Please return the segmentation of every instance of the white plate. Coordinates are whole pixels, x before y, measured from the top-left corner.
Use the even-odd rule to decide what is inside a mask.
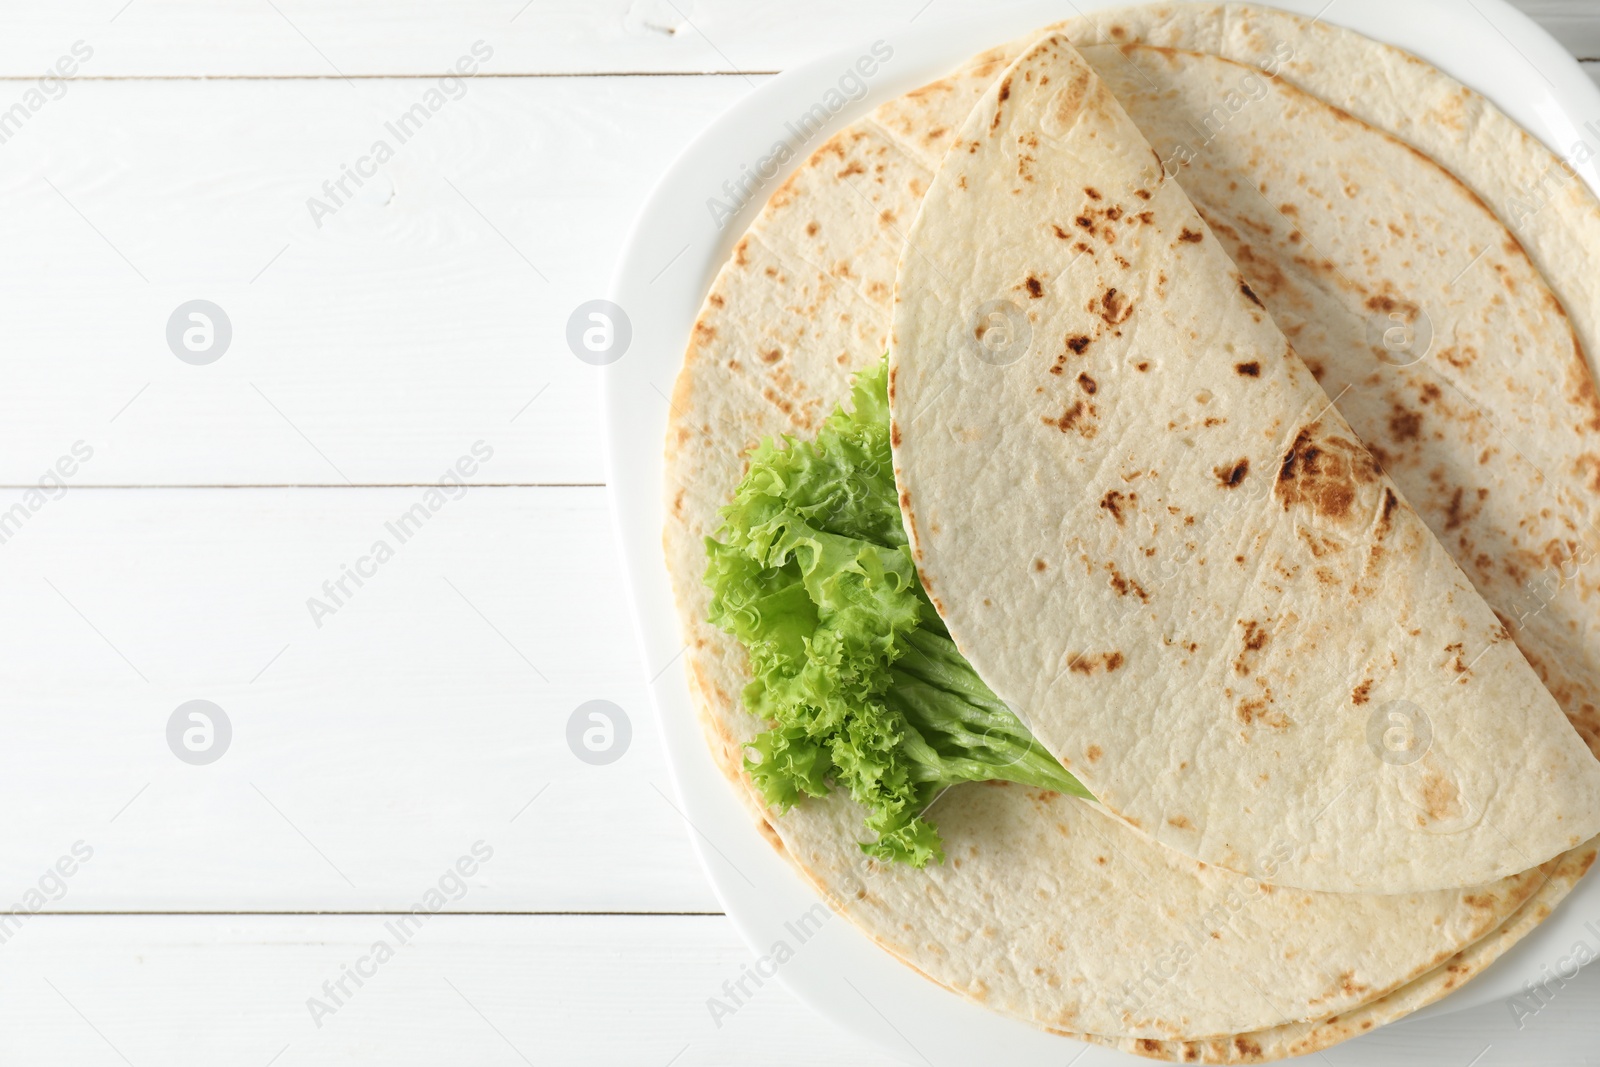
[[[872,42],[866,41],[774,78],[720,117],[676,161],[646,202],[615,274],[611,297],[632,320],[632,344],[618,361],[603,369],[602,401],[610,492],[626,570],[634,592],[641,643],[680,806],[715,890],[758,962],[783,941],[795,954],[776,968],[777,977],[823,1014],[911,1059],[934,1064],[994,1063],[1062,1065],[1081,1047],[981,1008],[916,974],[830,912],[762,838],[709,755],[683,674],[680,636],[662,556],[661,457],[670,396],[692,324],[714,274],[785,172],[764,180],[738,212],[719,229],[706,202],[758,166],[780,139],[793,141],[785,123],[817,103]],[[1600,115],[1600,93],[1557,42],[1502,0],[1304,0],[1284,0],[1275,6],[1326,19],[1418,54],[1484,94],[1558,152],[1580,138],[1581,116]],[[839,128],[886,100],[941,76],[973,53],[1079,12],[1124,5],[1118,2],[1028,2],[976,17],[882,35],[894,54],[870,81],[868,95],[837,112],[830,127],[797,149],[797,162]],[[1600,952],[1600,939],[1584,928],[1591,919],[1600,930],[1600,882],[1589,877],[1544,925],[1483,975],[1427,1013],[1480,1006],[1518,993],[1583,940]],[[831,915],[803,944],[792,927],[801,915]],[[1079,1063],[1124,1062],[1122,1055],[1096,1049]],[[1593,161],[1581,169],[1592,187],[1600,188]]]

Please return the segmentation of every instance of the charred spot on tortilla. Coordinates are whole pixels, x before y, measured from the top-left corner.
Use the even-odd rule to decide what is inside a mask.
[[[1097,391],[1097,384],[1094,379],[1086,373],[1080,373],[1076,381],[1086,394],[1094,395]]]
[[[1074,335],[1066,339],[1066,346],[1075,354],[1081,355],[1088,347],[1093,339],[1085,335]]]
[[[1181,230],[1178,240],[1184,243],[1197,243],[1203,240],[1203,235],[1198,232],[1192,231],[1185,227]]]
[[[1234,464],[1221,466],[1214,468],[1214,473],[1223,488],[1233,488],[1242,483],[1249,471],[1249,458],[1241,458]]]
[[[1110,513],[1119,526],[1124,524],[1124,518],[1121,508],[1125,497],[1120,491],[1112,490],[1107,492],[1098,505]]]
[[[1319,421],[1301,429],[1283,457],[1274,491],[1285,510],[1300,504],[1309,504],[1317,515],[1341,520],[1349,516],[1356,498],[1358,486],[1375,482],[1381,476],[1377,465],[1361,446],[1343,437],[1330,435],[1315,436],[1321,425]]]
[[[1024,284],[1029,294],[1031,299],[1040,299],[1043,295],[1043,289],[1042,284],[1037,277],[1030,275]]]
[[[1052,230],[1057,237],[1064,240],[1070,240],[1071,236],[1068,232],[1064,230],[1057,224],[1052,224]]]
[[[1087,196],[1092,200],[1098,201],[1102,199],[1102,195],[1097,190],[1092,187],[1085,187],[1084,191]]]
[[[1235,370],[1237,374],[1250,377],[1259,377],[1260,373],[1260,363],[1255,361],[1240,363],[1235,365]]]
[[[1133,301],[1127,296],[1118,292],[1115,287],[1110,287],[1100,297],[1089,302],[1088,310],[1098,314],[1103,321],[1112,326],[1118,325],[1127,320],[1132,311]]]
[[[1241,279],[1239,283],[1240,291],[1259,308],[1264,308],[1264,305],[1251,288],[1248,283]]]
[[[1082,401],[1075,401],[1059,416],[1055,418],[1047,416],[1042,417],[1043,424],[1053,426],[1064,434],[1076,428],[1084,438],[1093,438],[1097,432],[1097,428],[1091,423],[1079,421],[1086,412],[1091,417],[1097,414],[1096,409]]]

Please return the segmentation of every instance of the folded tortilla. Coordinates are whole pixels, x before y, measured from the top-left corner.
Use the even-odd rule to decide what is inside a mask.
[[[830,139],[778,190],[710,289],[672,399],[666,475],[666,549],[683,621],[691,681],[715,757],[769,839],[834,907],[887,949],[938,983],[1015,1018],[1181,1062],[1250,1062],[1312,1052],[1398,1017],[1458,987],[1550,912],[1594,857],[1588,845],[1536,872],[1475,891],[1352,897],[1278,890],[1182,859],[1083,802],[1013,786],[963,786],[946,793],[933,811],[951,860],[925,872],[862,863],[859,812],[838,795],[779,816],[762,809],[741,767],[742,746],[761,726],[740,707],[739,692],[749,679],[738,645],[705,622],[704,539],[740,476],[742,453],[764,435],[807,435],[848,390],[849,375],[879,359],[888,332],[890,295],[905,231],[956,128],[1021,45],[977,58],[952,76],[889,104]],[[1208,8],[1184,7],[1188,22],[1163,21],[1172,9],[1123,12],[1103,30],[1164,32],[1162,43],[1181,46],[1186,31],[1253,64],[1258,33],[1241,17],[1203,21]],[[1325,24],[1305,31],[1372,81],[1390,49]],[[1312,146],[1301,124],[1277,131],[1286,158]],[[1473,96],[1475,129],[1515,125]],[[1373,435],[1398,453],[1427,455],[1432,436],[1392,440]],[[1507,150],[1518,167],[1538,168],[1537,145],[1525,140]],[[1125,59],[1108,51],[1091,57],[1104,76]],[[1365,126],[1366,150],[1389,136]],[[1425,94],[1429,79],[1414,78],[1405,91]],[[1279,80],[1303,75],[1296,59]],[[1286,35],[1293,21],[1277,25],[1270,40]]]
[[[958,646],[980,675],[1105,807],[1173,849],[1241,873],[1256,873],[1276,840],[1300,842],[1272,873],[1275,883],[1330,892],[1411,892],[1480,884],[1539,864],[1600,832],[1600,767],[1491,610],[1325,395],[1107,85],[1059,32],[1032,44],[974,108],[923,201],[898,273],[890,357],[890,398],[900,501],[922,581]]]

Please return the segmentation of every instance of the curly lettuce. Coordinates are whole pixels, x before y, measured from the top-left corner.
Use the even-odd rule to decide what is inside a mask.
[[[753,679],[742,694],[746,708],[769,725],[748,747],[745,767],[769,805],[782,812],[840,786],[862,805],[871,839],[860,846],[873,858],[919,866],[944,859],[938,832],[922,813],[946,787],[965,781],[1005,780],[1089,798],[1090,794],[1032,736],[1017,716],[994,695],[962,657],[920,585],[903,528],[892,467],[885,366],[881,364],[856,376],[848,410],[841,405],[824,423],[814,441],[764,440],[752,451],[748,470],[722,514],[721,540],[707,539],[710,622],[734,636],[748,652]]]

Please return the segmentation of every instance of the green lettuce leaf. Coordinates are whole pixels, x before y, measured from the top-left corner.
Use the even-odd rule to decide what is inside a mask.
[[[707,539],[710,621],[735,637],[748,652],[753,678],[743,695],[746,708],[769,725],[750,744],[745,766],[768,803],[781,812],[840,786],[864,807],[872,840],[861,845],[870,856],[920,866],[943,857],[939,835],[922,814],[943,789],[963,781],[1006,780],[1089,798],[1089,794],[1034,738],[961,656],[920,586],[903,527],[892,468],[885,364],[857,375],[848,410],[841,406],[825,421],[814,441],[764,440],[751,452],[749,469],[722,514],[721,540]]]

